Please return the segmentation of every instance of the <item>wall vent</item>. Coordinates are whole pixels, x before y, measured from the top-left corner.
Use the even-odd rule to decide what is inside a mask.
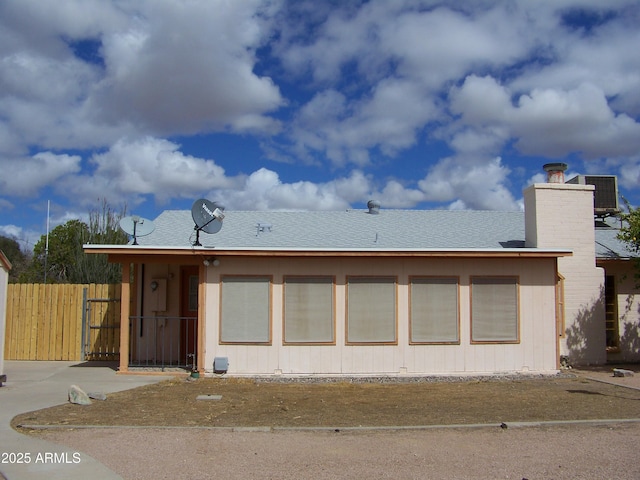
[[[601,216],[620,213],[618,198],[617,177],[613,175],[578,175],[565,183],[574,184],[592,185],[595,187],[594,198],[594,211],[596,215]]]

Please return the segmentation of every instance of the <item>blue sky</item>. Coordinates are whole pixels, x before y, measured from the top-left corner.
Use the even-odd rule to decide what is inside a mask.
[[[153,219],[164,209],[189,209],[195,199],[205,197],[232,210],[276,209],[331,210],[363,207],[374,197],[386,208],[418,208],[519,210],[523,187],[544,179],[543,163],[563,161],[569,164],[568,179],[577,174],[617,175],[621,194],[634,205],[640,204],[640,6],[638,0],[470,1],[455,2],[422,1],[116,0],[11,0],[0,3],[0,234],[18,239],[24,248],[31,248],[46,231],[48,201],[51,227],[86,215],[106,201],[113,207]]]

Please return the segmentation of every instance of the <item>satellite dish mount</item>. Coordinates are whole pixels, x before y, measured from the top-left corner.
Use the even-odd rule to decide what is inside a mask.
[[[155,227],[152,221],[136,215],[124,217],[120,220],[120,226],[123,231],[132,236],[132,245],[138,245],[137,238],[139,236],[143,236],[148,235],[154,231]]]
[[[202,246],[199,240],[200,231],[212,234],[219,232],[222,226],[222,221],[225,216],[223,212],[224,207],[208,200],[204,199],[199,199],[194,202],[191,209],[192,215],[195,225],[194,229],[196,233],[196,238],[192,246]]]

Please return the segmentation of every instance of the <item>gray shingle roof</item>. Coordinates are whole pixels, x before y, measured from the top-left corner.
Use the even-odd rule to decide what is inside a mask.
[[[524,246],[524,214],[520,212],[422,210],[382,210],[378,215],[371,214],[366,210],[324,211],[226,211],[222,229],[216,234],[200,233],[200,243],[205,247],[237,249],[241,248],[254,249],[390,249],[486,249],[519,248]],[[195,239],[194,223],[190,211],[167,210],[154,220],[156,229],[151,235],[137,238],[140,245],[150,247],[191,247]],[[270,228],[259,231],[258,224],[270,224]]]
[[[624,242],[620,241],[617,237],[619,230],[618,226],[611,220],[607,222],[599,222],[595,231],[596,247],[596,257],[604,259],[615,259],[620,258],[624,259],[638,256],[629,250]]]

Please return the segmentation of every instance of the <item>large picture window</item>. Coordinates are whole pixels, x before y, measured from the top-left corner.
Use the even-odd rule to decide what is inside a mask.
[[[518,298],[518,279],[514,277],[471,277],[471,315],[472,329],[471,336],[472,342],[494,342],[515,343],[519,341]]]
[[[271,281],[270,277],[246,277],[224,276],[221,283],[221,309],[220,342],[225,343],[258,344],[269,344],[271,340],[270,303],[270,289]]]
[[[459,343],[459,316],[458,277],[412,277],[410,283],[410,343],[414,344],[435,343]]]
[[[288,344],[312,343],[319,344],[331,344],[335,342],[334,327],[334,286],[333,277],[284,277],[284,342]]]
[[[396,277],[352,277],[347,279],[347,297],[348,307],[347,330],[347,343],[353,344],[358,343],[384,343],[391,344],[397,342],[396,314]]]

